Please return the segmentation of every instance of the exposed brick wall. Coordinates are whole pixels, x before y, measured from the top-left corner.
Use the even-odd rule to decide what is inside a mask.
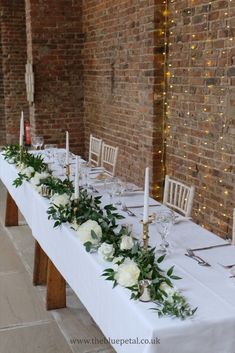
[[[35,76],[35,102],[30,108],[30,117],[33,134],[43,135],[46,143],[59,143],[63,147],[65,143],[65,135],[64,133],[67,129],[70,133],[70,144],[72,150],[79,153],[83,153],[84,128],[83,125],[83,73],[81,52],[83,47],[82,20],[82,2],[78,0],[43,0],[39,2],[38,0],[26,0],[27,43],[28,47],[28,59],[32,62]]]
[[[234,174],[235,138],[235,71],[234,67],[235,49],[235,1],[223,0],[215,0],[211,2],[202,0],[193,1],[177,0],[170,3],[170,45],[169,60],[171,76],[168,95],[169,111],[168,123],[171,127],[168,134],[167,163],[167,173],[187,183],[196,185],[196,192],[194,206],[194,219],[216,233],[224,236],[231,233],[232,215],[232,210],[235,205]]]
[[[168,110],[167,128],[166,171],[172,176],[196,187],[193,217],[196,221],[222,236],[231,233],[232,211],[234,205],[234,151],[235,82],[234,57],[235,0],[169,0],[169,41],[168,68],[170,72],[166,106],[163,99],[164,85],[164,22],[163,13],[165,4],[163,0],[26,0],[27,57],[33,64],[35,76],[35,102],[30,108],[30,117],[33,134],[43,135],[46,142],[55,142],[64,145],[64,130],[70,130],[73,151],[87,155],[90,132],[109,143],[120,147],[118,175],[142,186],[145,166],[151,167],[153,193],[160,195],[163,172],[162,165],[164,109]],[[18,139],[18,123],[20,110],[27,107],[25,100],[24,67],[26,57],[24,11],[23,0],[0,0],[2,7],[1,20],[5,106],[8,142]],[[1,87],[0,83],[0,111],[1,107]]]
[[[2,62],[2,54],[1,35],[1,26],[0,29],[0,145],[4,145],[6,142],[6,135],[5,116],[4,99],[4,90],[3,81]]]
[[[1,31],[2,61],[2,68],[5,112],[6,132],[6,141],[9,143],[18,142],[19,130],[19,124],[21,111],[24,110],[25,116],[26,118],[28,114],[28,106],[26,98],[25,76],[26,52],[26,40],[25,17],[25,9],[24,0],[0,0],[1,12]]]
[[[102,138],[105,142],[119,147],[118,175],[142,185],[145,166],[149,165],[154,173],[154,183],[162,179],[162,172],[155,163],[160,158],[156,152],[162,145],[161,129],[162,125],[162,109],[156,113],[159,100],[154,103],[154,93],[160,89],[160,97],[162,93],[162,86],[156,83],[156,75],[161,75],[161,70],[155,70],[154,52],[156,27],[160,25],[162,14],[156,22],[155,4],[158,8],[162,1],[150,0],[146,1],[132,0],[85,0],[83,8],[83,28],[85,36],[84,51],[84,115],[86,130],[86,153],[88,149],[88,142],[90,133]]]

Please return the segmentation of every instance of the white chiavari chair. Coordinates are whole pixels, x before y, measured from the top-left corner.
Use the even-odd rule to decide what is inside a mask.
[[[165,179],[164,195],[163,199],[163,203],[176,211],[180,212],[182,214],[186,217],[190,217],[192,208],[195,190],[195,187],[193,186],[190,187],[178,181],[172,179],[167,175]]]
[[[99,139],[95,137],[91,134],[90,137],[89,155],[89,160],[88,158],[89,163],[93,166],[99,166],[100,164],[101,155],[102,143],[102,139]]]
[[[117,158],[118,154],[118,147],[114,147],[104,143],[102,145],[101,165],[101,166],[105,168],[105,169],[110,175],[114,176],[116,171]]]

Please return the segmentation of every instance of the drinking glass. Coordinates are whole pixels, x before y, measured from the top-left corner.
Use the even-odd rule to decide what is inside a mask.
[[[42,136],[38,136],[38,141],[39,149],[41,150],[44,143],[44,138]]]
[[[112,205],[114,202],[114,198],[117,188],[117,180],[119,180],[115,177],[107,179],[105,181],[105,190],[109,197],[109,200]]]
[[[38,137],[34,136],[36,137],[32,137],[31,141],[32,145],[33,146],[36,151],[37,149],[39,146],[39,144]]]
[[[82,178],[81,182],[82,186],[87,187],[88,187],[88,177],[89,169],[87,165],[87,162],[84,162],[80,164],[81,176],[81,180]]]
[[[61,170],[60,175],[63,176],[65,175],[65,167],[66,153],[61,151],[57,151],[56,156],[56,160],[58,164],[59,165]]]
[[[155,223],[157,230],[161,237],[162,242],[161,243],[159,252],[163,253],[167,253],[168,247],[169,247],[169,243],[167,240],[167,238],[169,234],[174,221],[174,215],[173,211],[164,206],[160,208],[159,208],[156,214],[155,221]]]
[[[41,149],[44,142],[44,138],[41,136],[34,136],[36,137],[32,137],[32,141],[31,142],[35,150],[39,149],[38,148],[38,146],[40,150]]]
[[[112,178],[114,179],[113,192],[114,205],[121,205],[122,203],[121,197],[122,191],[122,183],[121,179],[117,178]]]

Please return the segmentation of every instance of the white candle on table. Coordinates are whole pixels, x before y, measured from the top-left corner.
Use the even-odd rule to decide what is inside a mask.
[[[24,129],[24,114],[22,110],[21,114],[20,125],[20,133],[19,144],[21,148],[23,145]]]
[[[67,130],[66,133],[66,165],[69,165],[69,134]]]
[[[144,206],[143,223],[148,222],[149,218],[149,168],[148,166],[145,170],[145,180],[144,197]]]
[[[78,199],[79,197],[79,158],[80,157],[76,156],[75,167],[75,199]]]

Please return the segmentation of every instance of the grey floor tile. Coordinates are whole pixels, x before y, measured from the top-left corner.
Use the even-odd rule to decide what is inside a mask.
[[[0,275],[1,275],[7,272],[15,271],[20,272],[24,271],[24,267],[19,257],[16,253],[14,246],[10,240],[6,232],[2,226],[0,224]]]
[[[50,313],[45,310],[45,307],[39,294],[36,288],[34,288],[29,278],[29,274],[25,272],[23,273],[14,273],[0,276],[0,329],[3,327],[7,327],[13,325],[42,320],[47,320],[52,318]]]
[[[9,330],[0,330],[0,353],[69,353],[72,351],[57,326],[55,322],[44,324],[26,327],[22,327]]]

